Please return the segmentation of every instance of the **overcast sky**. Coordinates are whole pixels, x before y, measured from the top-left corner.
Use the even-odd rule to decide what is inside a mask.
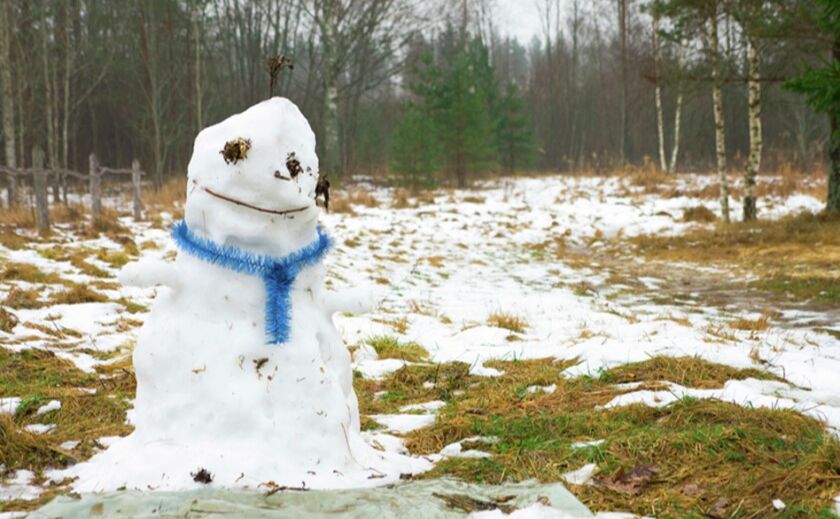
[[[539,14],[534,0],[495,0],[495,6],[496,24],[500,33],[515,36],[524,46],[528,46],[531,40],[535,36],[540,36],[541,30],[541,24]]]

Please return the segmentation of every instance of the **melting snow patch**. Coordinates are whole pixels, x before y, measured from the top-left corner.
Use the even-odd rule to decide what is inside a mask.
[[[438,400],[427,402],[426,403],[414,404],[407,405],[400,408],[400,412],[406,413],[412,411],[421,411],[432,412],[436,411],[445,406],[445,402]]]
[[[8,480],[4,483],[0,483],[0,502],[4,501],[19,500],[32,500],[38,498],[41,492],[40,488],[31,484],[31,480],[35,477],[31,471],[25,470],[19,470],[15,472],[15,477]]]
[[[597,446],[602,444],[606,441],[603,439],[598,440],[594,440],[578,442],[571,444],[571,448],[576,449],[584,448],[593,446]]]
[[[585,465],[579,469],[566,473],[561,476],[563,480],[570,484],[581,485],[588,483],[591,479],[597,469],[597,465],[593,463]]]
[[[407,433],[433,424],[435,420],[435,415],[394,414],[392,415],[372,415],[371,418],[385,427],[390,431],[398,433]]]
[[[494,443],[498,442],[498,438],[492,437],[470,437],[448,445],[441,450],[439,455],[443,457],[477,458],[488,458],[493,456],[491,454],[483,451],[473,449],[463,450],[463,443],[468,442],[473,442]]]
[[[556,384],[552,384],[548,386],[537,386],[539,385],[528,386],[526,389],[527,392],[532,394],[541,391],[548,394],[553,393],[557,388]]]
[[[31,424],[24,427],[24,430],[36,434],[45,434],[49,432],[55,428],[55,424]]]
[[[0,413],[7,414],[15,414],[17,408],[21,402],[21,398],[17,397],[5,397],[0,399]]]
[[[50,412],[55,411],[61,408],[61,402],[57,400],[52,400],[46,404],[42,406],[37,410],[36,415],[39,416],[46,414]]]

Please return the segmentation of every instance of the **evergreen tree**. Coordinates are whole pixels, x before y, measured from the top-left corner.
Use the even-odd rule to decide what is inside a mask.
[[[518,94],[518,89],[514,83],[509,83],[505,92],[499,103],[498,109],[499,115],[497,123],[497,138],[500,162],[504,169],[509,173],[514,173],[518,167],[528,166],[532,164],[535,150],[533,135],[529,127],[530,122],[526,109],[525,101]]]
[[[808,66],[801,76],[787,83],[788,88],[805,96],[809,104],[816,110],[829,116],[832,132],[829,152],[830,162],[827,203],[826,210],[830,212],[840,212],[840,4],[835,0],[814,0],[818,8],[808,12],[817,18],[817,24],[820,29],[832,43],[831,55],[822,68],[815,68]]]
[[[450,69],[445,75],[439,89],[435,89],[439,126],[448,166],[455,176],[458,188],[466,187],[468,172],[492,168],[495,163],[496,149],[494,135],[493,107],[492,102],[495,96],[495,83],[492,77],[492,69],[487,58],[486,50],[478,44],[472,43],[454,57]]]
[[[432,188],[435,184],[434,172],[439,169],[441,160],[441,148],[437,128],[432,117],[420,107],[413,103],[408,103],[393,137],[391,167],[398,176],[402,185],[415,189],[422,188]]]

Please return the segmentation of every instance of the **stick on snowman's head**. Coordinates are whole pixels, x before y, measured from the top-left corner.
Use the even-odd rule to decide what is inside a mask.
[[[318,160],[315,150],[315,136],[306,119],[291,101],[277,97],[260,103],[200,132],[195,141],[193,154],[188,167],[188,181],[185,220],[190,228],[201,232],[218,243],[234,242],[245,246],[262,244],[268,239],[281,240],[278,244],[281,249],[286,245],[283,235],[290,237],[314,226],[319,212],[314,199],[318,177]]]

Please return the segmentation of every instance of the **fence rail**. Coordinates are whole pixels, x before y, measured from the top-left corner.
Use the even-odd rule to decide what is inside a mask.
[[[66,181],[68,177],[87,182],[89,194],[91,198],[91,214],[94,222],[102,216],[102,196],[101,183],[104,175],[131,176],[133,216],[136,222],[142,219],[141,181],[146,172],[141,170],[139,161],[135,159],[131,168],[114,168],[100,165],[97,156],[91,152],[89,159],[89,172],[84,173],[64,168],[52,168],[44,166],[44,153],[36,146],[32,151],[32,168],[13,168],[6,166],[0,166],[0,174],[6,175],[7,181],[8,203],[10,207],[18,204],[18,180],[25,177],[32,177],[37,228],[42,232],[50,229],[49,212],[48,179],[53,178],[53,200],[67,202],[67,188]]]

